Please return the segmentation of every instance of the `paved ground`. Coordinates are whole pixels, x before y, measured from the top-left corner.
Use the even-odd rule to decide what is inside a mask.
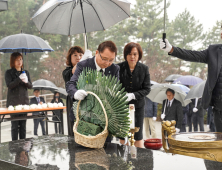
[[[1,126],[1,142],[4,142],[11,141],[11,122],[3,122]],[[31,119],[27,120],[27,127],[26,125],[27,130],[27,134],[26,136],[27,138],[34,137],[34,126],[33,121],[34,120]],[[157,135],[157,138],[162,138],[161,135],[161,122],[155,122],[155,126]],[[54,123],[48,123],[49,134],[54,134],[55,132],[54,127]],[[64,134],[67,135],[67,117],[66,113],[64,113]],[[39,126],[38,131],[38,135],[41,136],[42,134],[41,130],[41,126]],[[206,132],[208,130],[205,124],[204,128]],[[113,142],[117,143],[119,141],[113,140]],[[145,135],[144,134],[144,139],[146,139]]]

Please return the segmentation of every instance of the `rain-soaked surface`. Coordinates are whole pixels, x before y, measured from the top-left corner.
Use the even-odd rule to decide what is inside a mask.
[[[154,151],[146,149],[125,146],[121,146],[117,144],[110,143],[106,143],[103,149],[91,149],[83,147],[75,143],[73,138],[62,135],[51,135],[42,137],[3,143],[0,144],[0,169],[20,170],[25,169],[50,170],[59,170],[57,169],[66,170],[78,169],[85,170],[103,170],[107,169],[116,170],[126,170],[131,168],[141,170],[158,170],[162,169],[167,170],[177,169],[184,170],[190,169],[205,170],[207,169],[214,170],[222,169],[222,163],[215,162],[187,156],[167,154],[163,151]],[[14,164],[22,165],[20,167]]]

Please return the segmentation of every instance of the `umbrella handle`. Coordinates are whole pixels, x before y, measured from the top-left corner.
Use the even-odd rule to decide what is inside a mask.
[[[164,43],[165,43],[166,35],[166,33],[163,33],[162,38]],[[165,47],[163,47],[164,50],[166,48],[166,44]]]
[[[163,114],[165,114],[166,104],[168,100],[169,99],[166,99],[165,106],[164,105],[164,110]]]

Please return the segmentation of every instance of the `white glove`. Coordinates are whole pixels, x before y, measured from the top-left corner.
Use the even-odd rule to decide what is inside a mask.
[[[28,77],[27,76],[23,79],[21,80],[25,83],[28,83]]]
[[[193,111],[194,113],[198,111],[198,109],[197,108],[193,108]]]
[[[165,40],[165,44],[162,39],[161,41],[160,39],[160,49],[164,51],[165,52],[169,53],[171,51],[172,47],[172,46],[166,38]],[[163,47],[167,46],[166,47],[166,48]]]
[[[88,95],[86,91],[84,90],[80,90],[76,91],[76,93],[74,95],[74,99],[78,100],[82,100]]]
[[[20,74],[19,78],[21,79],[25,79],[23,78],[27,77],[26,73],[21,73],[23,74]]]
[[[210,127],[211,126],[207,125],[207,128],[210,129]]]
[[[127,100],[128,101],[130,101],[134,99],[135,101],[135,97],[134,93],[127,93],[126,96],[128,97]]]
[[[180,131],[180,129],[176,128],[175,127],[176,133],[179,133]]]
[[[161,114],[161,119],[164,120],[165,116],[165,114]]]
[[[155,122],[157,118],[155,117],[153,117],[153,119]]]

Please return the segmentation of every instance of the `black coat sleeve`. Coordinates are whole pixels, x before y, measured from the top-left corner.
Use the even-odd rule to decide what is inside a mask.
[[[182,49],[178,47],[173,47],[174,50],[173,51],[171,54],[170,53],[168,54],[176,57],[183,60],[188,61],[195,62],[206,63],[207,65],[208,58],[207,60],[208,49],[201,51],[194,51],[190,50]]]
[[[63,71],[62,75],[65,82],[66,84],[69,80],[70,81],[71,78],[73,74],[72,73],[72,67],[68,67]]]
[[[145,76],[144,80],[142,84],[142,89],[135,92],[134,93],[135,97],[137,100],[142,98],[149,94],[151,90],[150,77],[148,66],[146,66],[145,69]]]
[[[11,73],[10,75],[10,70],[7,70],[5,74],[5,78],[6,84],[9,89],[12,89],[18,86],[19,86],[19,84],[23,82],[19,77],[13,80]]]

